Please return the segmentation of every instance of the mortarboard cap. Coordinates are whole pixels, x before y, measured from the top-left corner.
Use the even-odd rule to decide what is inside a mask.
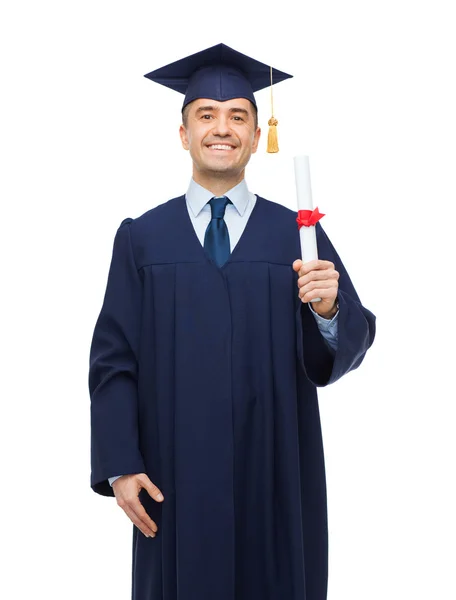
[[[220,101],[224,101],[236,98],[247,98],[256,106],[255,99],[253,93],[266,87],[271,84],[271,68],[267,65],[245,55],[223,44],[219,44],[179,60],[144,75],[153,81],[161,84],[185,95],[183,106],[198,98],[206,98]],[[273,83],[277,83],[293,76],[272,68],[272,75]]]
[[[236,98],[245,98],[250,100],[256,108],[255,92],[293,76],[273,68],[233,49],[221,43],[164,66],[145,75],[145,77],[185,95],[182,109],[193,100],[200,98],[206,98],[218,101],[224,101]],[[269,121],[270,129],[275,137],[275,143],[270,148],[277,146],[276,137],[276,129],[277,121],[273,116]],[[270,150],[268,145],[268,151],[276,152],[279,148]]]

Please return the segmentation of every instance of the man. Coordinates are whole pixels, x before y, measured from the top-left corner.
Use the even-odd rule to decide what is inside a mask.
[[[126,219],[117,230],[106,293],[92,341],[90,375],[92,430],[92,487],[97,493],[114,496],[133,523],[133,600],[325,600],[327,587],[327,523],[324,461],[316,386],[326,386],[360,365],[375,336],[375,316],[363,306],[340,259],[320,225],[316,224],[319,260],[302,264],[295,212],[250,193],[244,180],[245,168],[260,139],[253,91],[268,86],[269,68],[221,44],[147,75],[185,94],[180,138],[193,163],[193,176],[186,195],[165,202],[136,219]],[[275,82],[290,76],[273,70]]]

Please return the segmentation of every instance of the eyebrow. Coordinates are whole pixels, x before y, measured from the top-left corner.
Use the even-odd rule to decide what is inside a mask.
[[[196,109],[196,114],[198,114],[202,112],[214,111],[215,112],[219,110],[219,107],[208,105],[209,106],[204,106],[198,107],[197,111]],[[250,115],[249,111],[243,108],[238,107],[234,107],[229,109],[230,114],[231,113],[241,113],[248,117]]]

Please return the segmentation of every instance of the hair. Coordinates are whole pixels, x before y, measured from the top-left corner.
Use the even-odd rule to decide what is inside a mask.
[[[188,119],[188,115],[192,101],[187,104],[182,110],[182,122],[185,128],[186,126],[187,128]],[[254,118],[254,126],[255,130],[257,129],[258,125],[258,111],[256,106],[250,101],[249,101],[251,106],[253,110]]]

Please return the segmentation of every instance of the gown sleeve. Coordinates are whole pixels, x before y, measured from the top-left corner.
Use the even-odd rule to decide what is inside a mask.
[[[145,472],[144,462],[139,449],[138,411],[138,353],[142,297],[142,282],[135,263],[130,236],[130,219],[125,219],[116,233],[105,295],[101,310],[95,326],[90,353],[89,386],[91,402],[91,487],[97,493],[107,496],[115,495],[107,479],[120,473],[127,474]]]
[[[376,318],[374,314],[362,305],[359,297],[341,260],[330,240],[318,222],[316,226],[318,253],[319,259],[332,261],[340,275],[338,297],[339,304],[338,327],[338,342],[336,352],[332,351],[325,342],[314,318],[307,305],[298,298],[299,306],[297,310],[297,338],[298,358],[309,380],[318,387],[323,387],[336,381],[345,374],[359,367],[374,340],[376,328]]]

